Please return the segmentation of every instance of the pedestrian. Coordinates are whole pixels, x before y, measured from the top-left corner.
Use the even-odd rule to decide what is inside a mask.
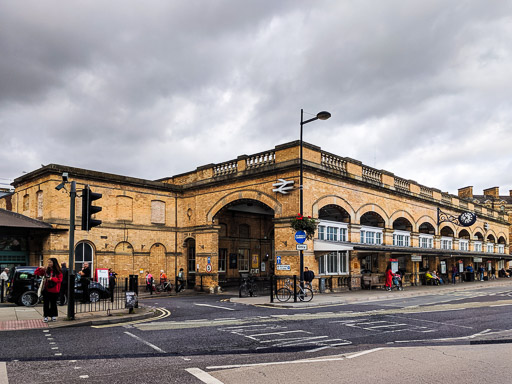
[[[146,271],[146,291],[150,290],[149,291],[151,296],[153,293],[153,278],[152,274],[148,271]]]
[[[307,267],[305,267],[304,274],[303,273],[304,278],[304,282],[305,282],[307,287],[308,285],[311,290],[312,288],[312,282],[315,276],[313,271],[309,270],[309,268]]]
[[[389,291],[391,291],[392,290],[393,278],[395,275],[392,271],[391,266],[389,263],[385,274],[385,289]]]
[[[82,298],[81,302],[84,303],[88,303],[90,302],[89,287],[91,274],[91,270],[88,262],[84,262],[81,272],[80,270],[78,273],[80,276],[80,280],[82,292]]]
[[[112,303],[114,300],[114,290],[116,285],[116,281],[117,273],[116,273],[111,269],[113,268],[109,268],[108,273],[109,271],[109,290],[110,296]]]
[[[68,292],[68,276],[69,272],[67,266],[68,265],[65,262],[61,263],[61,269],[63,276],[63,281],[62,279],[61,287],[59,293],[59,305],[61,306],[65,305],[66,301],[66,297]]]
[[[458,271],[457,266],[455,263],[452,268],[452,283],[455,284],[456,284],[456,276],[458,275]]]
[[[163,283],[167,282],[167,277],[165,273],[164,274],[164,270],[161,270],[160,273],[160,284],[165,284]]]
[[[491,279],[496,279],[496,269],[494,265],[491,268]]]
[[[2,288],[4,289],[3,296],[4,297],[7,290],[8,276],[9,272],[9,268],[4,268],[3,272],[0,275],[0,284],[1,284],[0,288]]]
[[[478,269],[479,275],[479,277],[480,281],[484,281],[484,268],[481,264]]]
[[[178,293],[183,290],[184,290],[184,272],[183,268],[180,268],[178,275],[178,283],[176,288],[176,292]]]
[[[33,273],[38,276],[43,276],[43,280],[41,282],[42,285],[43,283],[42,292],[44,306],[43,307],[44,322],[48,322],[50,317],[52,321],[56,321],[58,314],[57,301],[59,294],[63,277],[62,271],[57,259],[55,258],[49,258],[46,268],[38,267]]]

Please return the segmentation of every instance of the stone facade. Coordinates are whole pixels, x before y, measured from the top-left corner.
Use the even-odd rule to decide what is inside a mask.
[[[244,155],[225,163],[202,166],[191,172],[154,181],[126,177],[51,164],[14,180],[15,193],[0,199],[0,207],[52,224],[54,230],[42,243],[39,249],[32,250],[28,263],[35,264],[52,256],[67,262],[70,198],[64,190],[56,190],[64,171],[77,184],[78,196],[85,185],[104,196],[94,203],[103,209],[95,216],[103,223],[87,232],[76,229],[75,244],[84,244],[92,250],[94,268],[113,268],[122,277],[149,271],[157,276],[162,268],[173,279],[180,268],[184,268],[189,284],[204,288],[212,288],[238,280],[241,273],[251,273],[263,279],[271,275],[288,276],[299,273],[299,257],[290,221],[299,211],[299,142],[291,142],[252,156]],[[467,199],[467,194],[459,197],[400,178],[389,172],[368,167],[355,160],[330,154],[313,145],[304,143],[304,214],[327,222],[334,218],[333,212],[339,212],[343,219],[337,223],[340,238],[332,240],[318,238],[307,241],[304,262],[316,275],[326,279],[329,289],[360,288],[362,272],[382,274],[392,258],[399,257],[401,268],[408,273],[409,283],[418,283],[422,268],[439,268],[443,261],[446,268],[462,259],[468,263],[476,256],[492,262],[509,257],[509,216],[503,212]],[[465,211],[478,211],[478,220],[472,227],[464,228],[448,222],[437,224],[437,209],[456,217]],[[475,247],[475,235],[491,239],[505,245],[507,252],[480,252]],[[378,244],[366,244],[360,240],[362,231],[370,230],[374,224],[383,240]],[[284,194],[274,191],[280,179],[294,182],[293,189]],[[411,241],[405,246],[394,245],[394,236],[404,231]],[[420,237],[432,235],[433,249],[420,249]],[[452,249],[441,250],[442,242],[447,236],[452,238]],[[77,224],[81,223],[81,200],[80,196],[76,200]],[[412,262],[412,254],[423,255],[428,262]],[[459,250],[459,242],[463,243],[469,238],[467,250]],[[341,233],[346,230],[346,237],[341,240]],[[424,229],[430,227],[430,235]]]

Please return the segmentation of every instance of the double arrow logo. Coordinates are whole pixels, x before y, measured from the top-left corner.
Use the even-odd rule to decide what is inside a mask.
[[[288,194],[288,191],[293,190],[294,181],[293,180],[287,181],[283,179],[278,179],[278,183],[274,183],[272,187],[277,187],[272,190],[272,191],[278,193],[284,194]]]

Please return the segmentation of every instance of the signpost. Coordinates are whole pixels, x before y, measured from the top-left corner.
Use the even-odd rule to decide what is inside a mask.
[[[307,250],[307,244],[297,244],[296,247],[297,250]]]
[[[277,265],[276,269],[278,270],[285,271],[289,271],[291,270],[291,266],[289,265],[284,265],[281,264]]]

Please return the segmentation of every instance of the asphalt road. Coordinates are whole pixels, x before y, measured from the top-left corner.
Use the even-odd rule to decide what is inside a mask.
[[[349,354],[362,357],[349,361],[371,359],[370,355],[382,353],[380,349],[422,354],[425,348],[472,348],[473,353],[484,346],[473,343],[494,334],[502,346],[512,341],[508,335],[512,335],[511,313],[512,303],[512,289],[505,287],[491,287],[440,294],[349,305],[334,305],[304,309],[276,308],[239,304],[226,301],[226,296],[177,296],[144,300],[144,304],[169,310],[170,316],[121,325],[3,332],[0,359],[4,363],[10,383],[78,382],[97,383],[166,383],[237,382],[225,368],[250,370],[246,364],[254,364],[271,377],[280,377],[278,382],[293,382],[279,375],[289,369],[294,373],[310,363],[294,364],[298,360],[327,359],[327,366],[346,359]],[[228,372],[217,375],[225,381],[217,381],[207,372]],[[505,358],[497,352],[496,361]],[[0,384],[2,375],[2,364],[0,364]]]

